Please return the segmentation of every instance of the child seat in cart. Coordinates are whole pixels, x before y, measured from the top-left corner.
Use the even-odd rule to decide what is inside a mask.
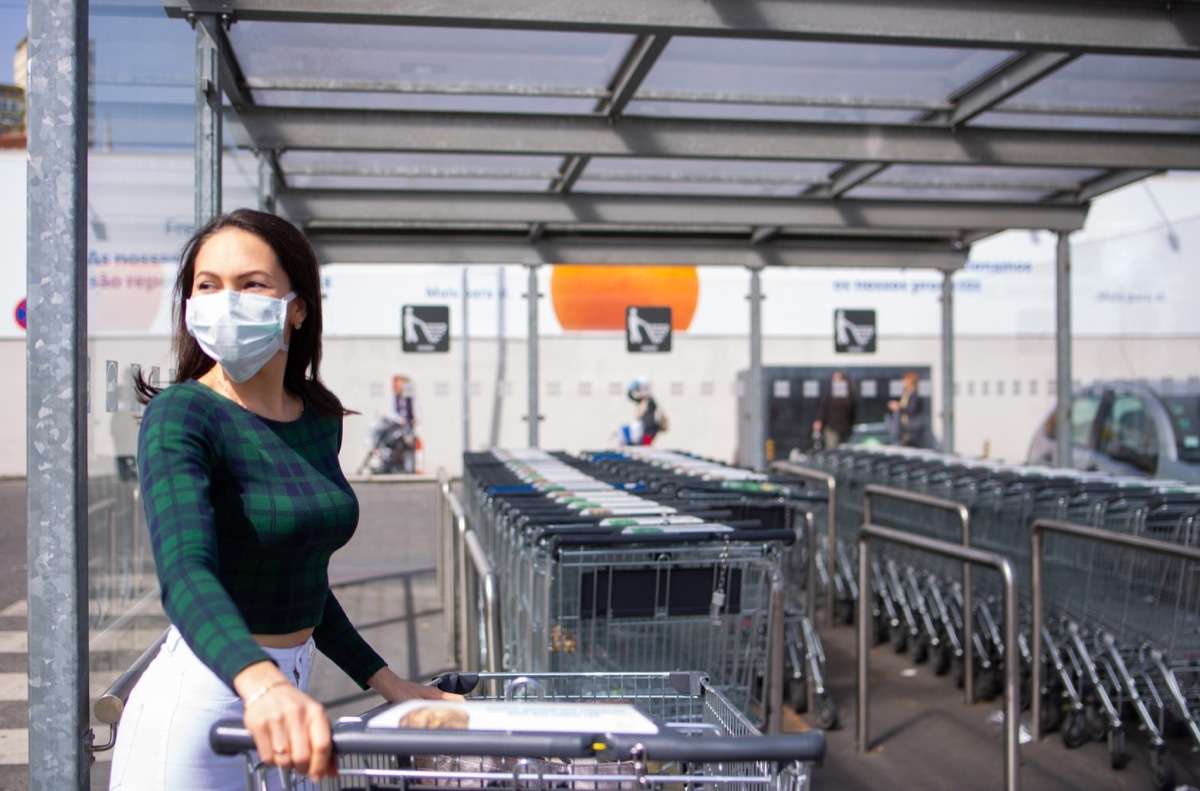
[[[321,789],[575,789],[579,791],[698,789],[750,791],[807,791],[813,763],[824,757],[825,739],[822,731],[764,735],[697,671],[658,673],[453,674],[435,681],[439,686],[465,692],[467,701],[411,701],[383,706],[335,724],[333,736],[339,776],[322,781]],[[258,762],[250,734],[239,721],[217,722],[210,737],[218,754],[245,754],[252,789],[314,787],[309,781]]]

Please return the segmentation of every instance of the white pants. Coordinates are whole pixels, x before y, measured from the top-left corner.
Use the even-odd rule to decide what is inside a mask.
[[[132,691],[119,723],[110,776],[110,791],[162,791],[166,789],[200,791],[243,791],[248,785],[247,765],[244,756],[216,756],[209,744],[209,728],[220,719],[243,720],[242,700],[195,656],[178,631],[172,626],[164,644]],[[300,690],[307,690],[315,647],[311,638],[307,643],[291,649],[263,649]],[[271,769],[273,787],[281,786],[280,772]]]

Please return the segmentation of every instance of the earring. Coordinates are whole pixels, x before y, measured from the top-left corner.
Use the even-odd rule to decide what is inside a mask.
[[[302,325],[302,322],[296,322],[294,326],[295,330],[300,330]]]

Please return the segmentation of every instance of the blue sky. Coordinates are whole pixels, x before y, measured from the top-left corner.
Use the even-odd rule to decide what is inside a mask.
[[[0,84],[11,84],[13,80],[12,62],[16,46],[25,35],[27,31],[27,2],[23,0],[0,0]]]

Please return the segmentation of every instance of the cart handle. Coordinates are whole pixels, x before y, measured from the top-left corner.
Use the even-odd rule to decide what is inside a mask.
[[[825,732],[816,730],[798,733],[728,736],[716,738],[696,738],[670,733],[640,736],[621,735],[608,737],[610,749],[620,756],[642,757],[646,760],[665,761],[688,761],[705,763],[767,761],[784,763],[793,762],[815,762],[823,759],[826,747]]]
[[[603,739],[592,734],[523,734],[472,732],[457,730],[390,729],[334,730],[332,737],[335,753],[350,754],[437,755],[470,755],[483,754],[504,757],[542,756],[564,758],[582,758],[595,757]],[[255,749],[253,737],[240,720],[221,720],[210,729],[210,744],[218,755],[234,755],[246,753]]]
[[[335,752],[343,754],[443,755],[488,755],[502,757],[606,758],[666,761],[723,762],[769,761],[776,762],[813,762],[823,759],[826,745],[824,732],[737,736],[708,739],[698,739],[676,734],[638,735],[566,734],[515,734],[503,732],[475,732],[456,730],[389,729],[335,730],[332,737]],[[252,751],[255,747],[252,735],[239,720],[224,720],[215,724],[210,731],[210,743],[217,754],[234,755]]]
[[[558,548],[572,546],[599,546],[645,544],[670,544],[687,546],[689,542],[699,543],[706,542],[723,541],[754,544],[774,541],[788,546],[796,541],[795,531],[788,529],[763,529],[744,529],[725,532],[702,532],[682,534],[670,533],[600,533],[568,534],[551,536],[549,551],[553,554]]]

